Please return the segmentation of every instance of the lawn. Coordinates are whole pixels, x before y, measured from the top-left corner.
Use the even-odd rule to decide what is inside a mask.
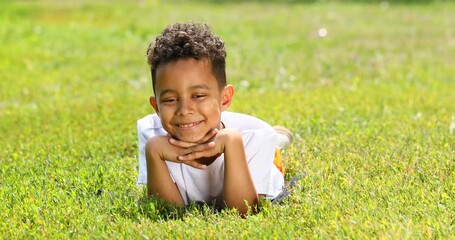
[[[455,34],[455,3],[438,2],[413,4],[361,3],[251,3],[240,1],[236,3],[213,3],[204,1],[190,5],[184,1],[173,3],[162,1],[118,1],[114,3],[85,1],[0,1],[0,239],[59,238],[189,238],[243,238],[266,239],[325,238],[446,239],[455,237]],[[178,209],[145,197],[144,189],[136,185],[137,169],[137,143],[136,120],[153,111],[147,101],[153,90],[144,53],[149,43],[167,25],[179,21],[205,21],[225,41],[228,54],[227,65],[228,81],[237,88],[231,110],[254,115],[274,125],[285,125],[295,133],[295,141],[284,153],[288,171],[287,178],[304,171],[307,177],[299,181],[292,196],[282,205],[272,205],[264,201],[261,213],[242,219],[233,211],[215,212],[208,208]]]

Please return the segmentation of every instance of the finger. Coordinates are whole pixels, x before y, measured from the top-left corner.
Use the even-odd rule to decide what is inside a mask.
[[[213,138],[215,137],[219,130],[216,128],[213,129],[206,134],[199,142],[201,143],[205,143],[209,141]]]
[[[206,151],[212,148],[216,145],[214,141],[213,141],[206,143],[192,146],[186,149],[184,154],[180,154],[183,155],[184,155],[197,152],[201,152]]]
[[[186,148],[182,147],[181,148],[178,152],[178,156],[190,154],[190,153],[195,152],[205,151],[210,149],[214,147],[216,145],[214,141],[213,141],[206,143],[202,144],[194,145]]]
[[[181,161],[191,161],[202,158],[212,157],[218,155],[218,153],[214,152],[203,151],[199,151],[197,152],[193,152],[183,155],[178,156],[177,159]]]

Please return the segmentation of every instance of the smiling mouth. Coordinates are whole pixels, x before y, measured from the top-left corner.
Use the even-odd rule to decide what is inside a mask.
[[[177,124],[178,127],[186,129],[194,127],[200,124],[202,121],[197,121],[199,122],[195,122],[187,124]]]

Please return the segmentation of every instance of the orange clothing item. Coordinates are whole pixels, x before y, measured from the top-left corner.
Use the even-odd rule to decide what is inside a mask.
[[[283,175],[285,174],[285,170],[283,164],[283,158],[281,154],[279,149],[277,148],[275,152],[274,163],[275,165],[278,169]]]

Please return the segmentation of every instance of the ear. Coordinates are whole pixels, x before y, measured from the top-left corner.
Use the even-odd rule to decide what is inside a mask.
[[[222,91],[222,95],[221,110],[224,111],[228,109],[232,102],[233,97],[234,93],[234,87],[231,85],[226,85]]]
[[[159,111],[157,102],[155,97],[153,96],[151,96],[149,100],[149,101],[151,105],[154,109],[157,114],[159,114]]]

